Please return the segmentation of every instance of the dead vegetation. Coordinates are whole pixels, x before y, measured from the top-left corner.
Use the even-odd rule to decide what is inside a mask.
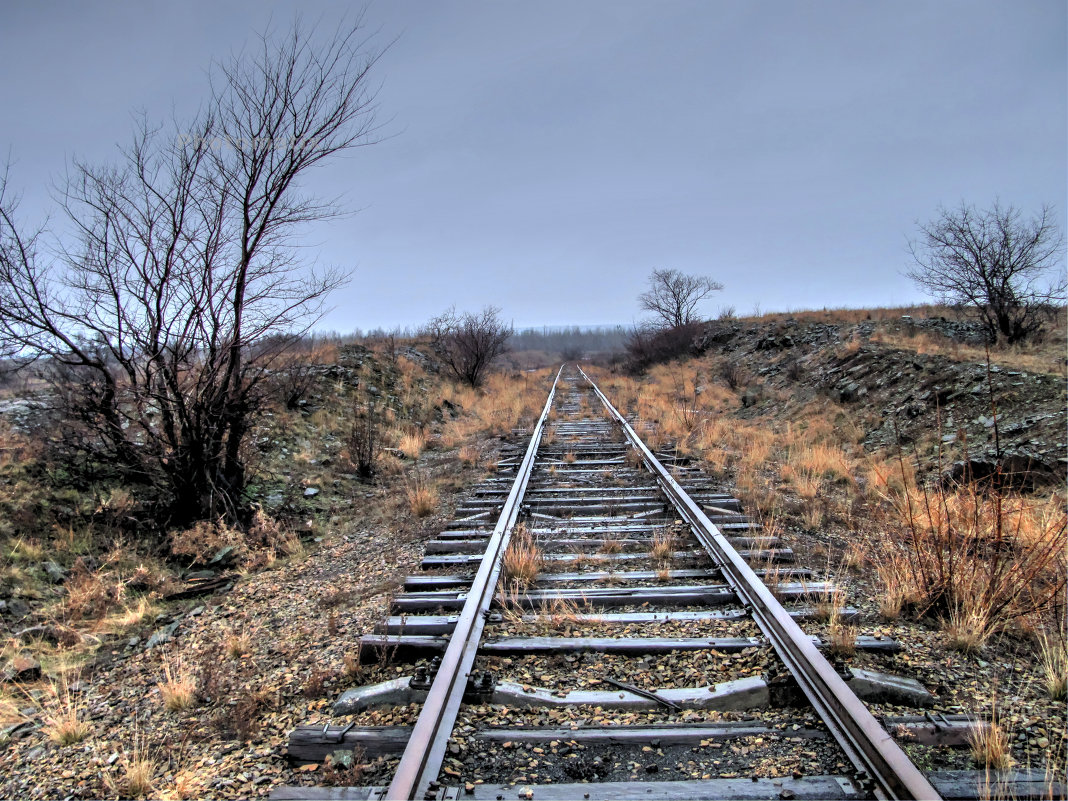
[[[535,538],[522,522],[513,528],[509,542],[503,558],[501,580],[505,586],[529,587],[535,581],[543,566],[543,553]]]

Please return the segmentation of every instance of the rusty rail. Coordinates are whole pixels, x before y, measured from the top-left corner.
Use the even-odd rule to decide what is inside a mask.
[[[440,665],[392,781],[384,797],[395,801],[423,798],[432,782],[437,779],[476,654],[501,567],[502,560],[527,487],[544,427],[546,423],[563,367],[562,365],[555,378],[542,413],[537,422],[516,479],[504,504]]]
[[[641,454],[644,462],[712,558],[721,566],[725,578],[750,610],[755,620],[856,769],[872,781],[872,790],[878,797],[897,799],[940,799],[939,794],[852,691],[708,517],[680,486],[591,379],[579,368],[582,375],[622,428],[626,437]]]

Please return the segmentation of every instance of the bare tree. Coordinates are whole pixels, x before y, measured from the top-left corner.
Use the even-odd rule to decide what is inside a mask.
[[[219,515],[240,518],[246,479],[241,447],[261,401],[263,383],[275,358],[319,316],[324,296],[345,279],[338,270],[315,271],[301,262],[293,238],[306,224],[337,216],[337,206],[299,192],[299,179],[311,168],[338,153],[372,142],[377,128],[368,76],[379,55],[369,51],[358,20],[326,40],[296,24],[286,37],[261,36],[253,53],[219,66],[212,76],[212,97],[199,117],[168,135],[143,123],[116,166],[73,165],[61,198],[75,235],[56,244],[57,257],[45,257],[40,232],[24,234],[0,183],[0,340],[8,356],[61,368],[65,417],[84,424],[83,444],[94,459],[117,465],[127,477],[163,487],[163,499],[176,522]]]
[[[481,385],[494,359],[506,351],[506,342],[514,331],[500,319],[500,309],[489,305],[479,313],[457,313],[454,306],[428,323],[427,330],[431,337],[433,348],[450,372],[458,379],[474,387]]]
[[[939,301],[951,305],[962,305],[975,309],[986,327],[991,343],[1003,338],[1009,344],[1016,343],[1039,331],[1055,305],[1064,303],[1066,296],[1066,278],[1060,259],[1064,246],[1064,239],[1055,222],[1052,208],[1047,205],[1034,217],[1024,220],[1020,211],[1012,205],[1002,207],[996,200],[990,210],[979,210],[963,203],[953,211],[942,208],[934,221],[919,226],[920,236],[910,242],[910,250],[916,266],[906,274]]]
[[[665,327],[677,327],[696,322],[696,310],[698,303],[712,293],[724,289],[721,284],[707,277],[686,275],[675,269],[656,269],[649,276],[650,289],[638,296],[640,307],[656,315]]]

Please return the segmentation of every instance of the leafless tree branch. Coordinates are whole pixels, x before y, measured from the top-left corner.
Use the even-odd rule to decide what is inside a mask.
[[[940,209],[937,219],[919,226],[919,236],[908,243],[915,267],[905,273],[928,293],[944,304],[972,307],[985,324],[991,343],[1003,338],[1009,345],[1038,333],[1053,307],[1066,300],[1066,279],[1061,259],[1064,249],[1064,238],[1056,224],[1052,207],[1044,205],[1036,216],[1025,220],[1020,210],[1011,205],[1003,206],[996,200],[989,210],[979,210],[963,203],[956,209]]]
[[[479,313],[457,313],[454,306],[428,323],[427,331],[431,337],[433,348],[451,373],[458,379],[474,387],[480,386],[485,378],[494,359],[506,351],[506,342],[512,334],[512,327],[500,320],[500,308],[487,306]]]
[[[22,234],[13,203],[5,199],[6,177],[0,187],[0,355],[53,364],[67,416],[88,427],[87,448],[144,480],[161,481],[175,516],[189,518],[236,514],[246,484],[240,448],[262,400],[261,384],[284,345],[318,319],[326,295],[346,279],[339,269],[317,270],[300,261],[293,236],[307,224],[337,216],[337,204],[300,193],[300,180],[309,169],[340,153],[374,142],[379,131],[369,75],[380,54],[369,49],[359,20],[325,40],[297,23],[282,39],[263,34],[252,57],[237,57],[217,67],[207,108],[186,127],[167,134],[143,121],[116,165],[96,166],[76,161],[61,191],[61,204],[75,235],[57,244],[58,257],[46,258],[38,244],[41,233]]]
[[[671,328],[689,324],[697,321],[696,310],[699,303],[710,294],[723,289],[723,285],[707,277],[686,275],[675,269],[656,269],[649,276],[650,288],[639,296],[639,302],[642,309],[653,313],[664,327]]]

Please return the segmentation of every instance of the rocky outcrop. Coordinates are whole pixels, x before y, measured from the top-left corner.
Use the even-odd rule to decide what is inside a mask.
[[[999,471],[1003,480],[1018,486],[1064,481],[1067,467],[1065,381],[1058,376],[1025,372],[977,362],[957,361],[942,356],[921,354],[872,341],[874,331],[928,330],[966,342],[984,342],[986,334],[981,325],[968,321],[904,318],[891,323],[866,321],[856,324],[802,323],[792,319],[760,324],[737,321],[709,322],[695,344],[705,351],[719,354],[732,363],[744,365],[757,383],[796,393],[820,394],[857,411],[857,418],[866,421],[864,444],[870,451],[939,440],[947,453],[945,480],[990,477]],[[764,414],[771,397],[752,386],[741,388],[744,414]]]

